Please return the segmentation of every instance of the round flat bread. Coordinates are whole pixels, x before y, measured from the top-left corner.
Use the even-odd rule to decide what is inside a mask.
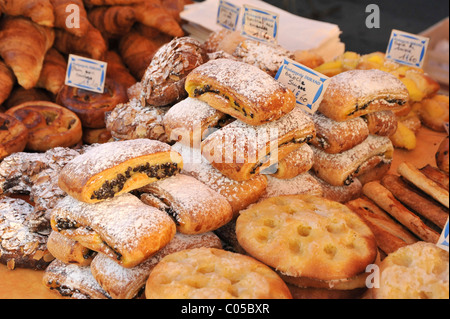
[[[278,299],[292,299],[291,294],[286,284],[272,269],[251,257],[215,248],[198,248],[185,250],[168,255],[161,260],[152,271],[147,281],[145,294],[148,299]]]
[[[308,195],[289,195],[269,198],[251,206],[240,213],[236,223],[236,235],[240,244],[247,253],[285,275],[296,277],[304,277],[321,280],[334,280],[354,277],[364,272],[367,265],[375,262],[377,254],[377,248],[374,235],[365,223],[355,214],[342,204],[320,197]]]

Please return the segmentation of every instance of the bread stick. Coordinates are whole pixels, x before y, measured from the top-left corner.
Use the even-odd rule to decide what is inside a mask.
[[[395,221],[370,199],[363,197],[347,202],[345,205],[362,218],[373,232],[375,236],[378,246],[384,253],[389,254],[395,251],[399,248],[416,242],[419,240],[400,224]]]
[[[414,166],[408,162],[403,162],[398,166],[397,170],[400,175],[420,189],[435,199],[443,205],[449,209],[449,192],[441,187],[435,182],[427,177]]]
[[[420,170],[424,175],[438,184],[444,188],[448,191],[449,189],[449,176],[439,169],[428,164],[427,165],[420,169]]]
[[[448,212],[442,206],[423,196],[406,182],[402,180],[402,178],[396,175],[388,174],[381,179],[381,184],[389,190],[398,200],[418,214],[434,223],[439,228],[443,229],[449,216]]]
[[[363,185],[363,193],[389,214],[421,239],[428,242],[437,243],[440,234],[425,225],[421,219],[410,211],[400,202],[396,199],[392,193],[377,181],[374,181]]]

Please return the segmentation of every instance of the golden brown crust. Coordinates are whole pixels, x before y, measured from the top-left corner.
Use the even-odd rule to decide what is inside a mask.
[[[249,125],[240,121],[236,121],[216,131],[207,137],[202,143],[202,154],[213,166],[226,176],[237,181],[241,181],[248,180],[285,157],[290,153],[294,151],[310,140],[315,136],[315,131],[313,122],[300,108],[296,108],[279,120],[257,126]]]
[[[82,127],[81,122],[76,114],[64,107],[52,102],[42,101],[30,101],[10,108],[6,113],[15,117],[24,123],[29,131],[28,143],[26,149],[36,151],[45,151],[55,147],[71,147],[78,143],[82,137]]]
[[[446,136],[441,142],[435,155],[436,163],[439,169],[448,174],[449,174],[449,136]]]
[[[173,237],[176,231],[175,224],[167,214],[145,204],[136,197],[130,194],[124,194],[108,200],[94,204],[84,203],[68,196],[58,202],[51,215],[51,225],[52,229],[90,249],[108,256],[124,267],[131,268],[141,263],[167,244]]]
[[[14,74],[10,68],[1,60],[0,61],[0,85],[2,89],[0,91],[0,106],[6,100],[7,100],[11,93],[13,89],[16,80]]]
[[[12,116],[4,113],[0,113],[0,160],[1,160],[10,155],[17,152],[22,152],[25,148],[27,144],[28,140],[28,130],[26,126],[19,120]]]
[[[420,218],[405,207],[401,202],[397,200],[391,192],[377,181],[374,181],[363,185],[363,194],[376,203],[379,207],[383,209],[396,220],[410,230],[414,234],[424,241],[435,243],[439,240],[439,233],[427,226]]]
[[[52,231],[48,237],[47,246],[50,253],[57,259],[67,264],[75,264],[81,266],[86,266],[90,265],[96,253],[89,249],[83,246],[79,243],[67,237],[62,235],[56,231]]]
[[[253,205],[241,212],[236,222],[236,232],[239,243],[249,254],[286,275],[296,277],[304,277],[322,280],[331,280],[352,278],[364,272],[367,265],[374,262],[377,256],[377,250],[375,238],[369,228],[360,218],[344,205],[321,197],[306,195],[272,197]]]
[[[276,173],[270,175],[276,178],[283,179],[290,179],[307,172],[312,168],[313,164],[313,152],[309,145],[305,143],[298,149],[292,152],[278,162],[277,169]]]
[[[220,239],[214,233],[206,233],[198,235],[185,235],[180,233],[176,233],[172,240],[163,248],[150,258],[138,265],[132,268],[124,268],[109,258],[102,254],[97,254],[91,264],[91,270],[93,275],[96,280],[109,295],[114,299],[129,299],[136,298],[142,292],[149,275],[154,267],[158,264],[161,259],[170,254],[183,250],[203,247],[222,248]]]
[[[145,139],[111,142],[98,145],[68,163],[60,173],[59,183],[60,188],[73,197],[83,202],[92,203],[104,200],[136,189],[162,178],[171,176],[182,169],[182,158],[178,153],[173,151],[169,145],[158,141]]]
[[[363,117],[367,124],[370,134],[381,136],[390,136],[395,133],[397,129],[398,119],[393,111],[387,110],[389,111],[383,111],[375,112],[368,114],[364,115]]]
[[[326,117],[322,114],[316,112],[315,114],[311,115],[311,119],[314,121],[316,132],[316,136],[310,143],[328,153],[333,154],[341,153],[352,148],[366,140],[370,133],[367,125],[361,117],[342,122],[338,122]]]
[[[194,69],[207,61],[206,53],[202,48],[200,42],[190,37],[176,38],[159,48],[145,72],[141,82],[145,99],[149,105],[158,106],[165,106],[179,101],[188,96],[184,88],[187,75]]]
[[[403,83],[390,73],[374,69],[372,70],[353,70],[341,73],[331,78],[331,80],[323,99],[319,107],[318,111],[330,118],[336,121],[344,121],[377,111],[390,110],[395,110],[408,102],[409,98],[408,90]]]
[[[147,200],[145,195],[151,195],[155,201],[159,199],[166,208],[165,210],[174,220],[177,225],[177,229],[180,233],[187,234],[199,234],[215,230],[230,221],[233,216],[232,209],[226,198],[193,177],[181,173],[154,183],[149,184],[138,190],[144,193],[141,197],[141,200],[151,205],[154,204],[151,198]]]
[[[395,251],[399,248],[417,242],[418,240],[414,235],[409,232],[410,231],[397,222],[371,200],[365,197],[361,197],[345,203],[346,205],[362,218],[372,231],[376,239],[378,247],[386,254],[389,254]]]
[[[112,137],[111,133],[107,128],[91,129],[87,128],[83,128],[83,142],[86,144],[102,144],[110,141]]]
[[[449,299],[449,279],[448,275],[449,263],[449,256],[448,252],[431,243],[417,242],[417,243],[401,248],[386,257],[380,265],[380,278],[379,287],[374,288],[372,292],[375,299]]]
[[[387,188],[397,199],[418,214],[432,222],[441,229],[443,229],[448,218],[449,214],[447,209],[430,199],[406,182],[401,177],[391,174],[387,174],[381,180],[381,184]]]
[[[240,120],[250,125],[261,125],[279,119],[284,115],[295,109],[296,102],[294,94],[284,86],[269,75],[255,66],[229,59],[216,59],[208,62],[198,67],[189,74],[186,80],[186,89],[190,97],[198,98],[206,102],[211,106]]]
[[[94,278],[90,270],[90,266],[81,266],[70,264],[66,264],[56,258],[45,270],[43,274],[42,282],[44,286],[54,291],[64,297],[75,299],[112,299],[101,287]]]
[[[312,146],[314,153],[314,161],[313,170],[318,177],[330,184],[334,186],[339,186],[348,185],[352,183],[354,177],[357,177],[369,171],[381,163],[391,163],[393,155],[394,149],[392,144],[388,137],[370,135],[365,141],[347,151],[335,154],[329,154],[316,147]]]
[[[151,299],[166,299],[171,298],[194,299],[201,298],[222,299],[226,298],[237,299],[292,299],[291,294],[286,285],[276,273],[264,264],[248,256],[213,248],[198,248],[181,251],[164,257],[152,271],[147,281],[146,288],[146,298]]]

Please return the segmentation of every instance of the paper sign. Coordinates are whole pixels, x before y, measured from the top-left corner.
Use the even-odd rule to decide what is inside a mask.
[[[242,27],[241,34],[245,37],[263,42],[271,43],[275,44],[277,43],[279,16],[278,14],[272,12],[259,9],[248,5],[244,5],[244,12],[242,22]]]
[[[285,59],[275,78],[293,92],[296,97],[297,103],[300,106],[309,113],[315,113],[318,108],[320,103],[323,99],[323,95],[327,88],[329,83],[329,78],[324,75],[290,59]]]
[[[427,38],[393,29],[387,50],[386,54],[386,58],[394,61],[398,63],[403,64],[414,67],[422,68],[424,61],[429,41],[429,38]]]
[[[65,84],[69,86],[75,87],[99,93],[103,93],[106,75],[107,63],[102,61],[99,61],[75,55],[70,54],[66,74]]]
[[[235,31],[237,27],[241,8],[229,2],[222,0],[220,0],[217,18],[217,23],[225,28],[230,30]]]
[[[439,240],[438,241],[437,245],[443,249],[447,251],[449,251],[449,218],[442,232]]]

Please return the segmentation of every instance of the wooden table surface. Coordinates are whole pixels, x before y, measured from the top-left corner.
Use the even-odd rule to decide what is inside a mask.
[[[42,283],[42,277],[43,271],[38,271],[23,269],[8,270],[5,265],[0,264],[0,299],[57,299],[62,297],[45,287]],[[408,161],[420,168],[428,164],[436,166],[435,159],[435,154],[441,142],[447,134],[432,131],[426,128],[422,128],[418,133],[417,137],[418,141],[416,149],[409,151],[398,149],[395,150],[393,163],[391,168],[391,172],[396,173],[397,166],[404,161]]]

